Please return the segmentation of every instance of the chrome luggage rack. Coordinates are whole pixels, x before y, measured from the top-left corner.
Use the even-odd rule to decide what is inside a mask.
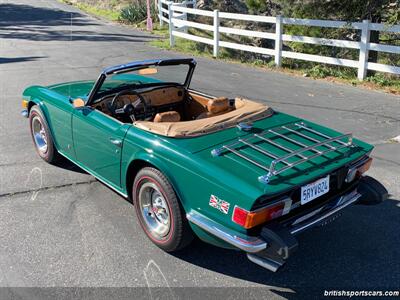
[[[230,152],[239,157],[268,172],[266,175],[263,175],[258,178],[259,181],[266,184],[270,181],[271,177],[279,174],[307,161],[334,151],[353,146],[352,135],[351,133],[333,137],[313,129],[308,126],[303,122],[296,122],[294,123],[276,127],[257,133],[245,138],[240,138],[236,141],[230,144],[224,145],[211,151],[213,157],[221,156],[225,152]],[[236,147],[250,148],[272,160],[268,166],[264,163],[251,157]],[[287,154],[279,156],[256,144],[259,142],[265,142],[274,147],[278,148]],[[293,150],[282,144],[277,142],[275,137],[279,137],[292,146],[301,147]],[[312,142],[314,144],[308,145],[298,140],[291,138],[286,134],[291,134],[305,140]],[[314,153],[306,156],[305,152]],[[288,161],[289,158],[293,161]],[[307,133],[312,135],[304,134]]]

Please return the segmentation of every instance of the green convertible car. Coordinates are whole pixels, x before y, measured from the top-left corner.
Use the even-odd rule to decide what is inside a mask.
[[[23,116],[29,118],[31,133],[38,154],[47,162],[55,163],[62,155],[120,194],[133,202],[139,222],[150,240],[165,251],[176,251],[188,245],[195,236],[213,245],[245,251],[252,262],[273,271],[282,266],[298,245],[296,235],[314,226],[327,224],[338,217],[342,209],[352,204],[378,204],[388,196],[385,188],[372,178],[362,174],[370,167],[372,160],[369,156],[373,147],[352,137],[299,118],[279,112],[264,104],[242,98],[214,97],[189,88],[196,63],[194,59],[161,59],[128,63],[104,69],[96,81],[80,81],[46,86],[31,86],[23,92]]]

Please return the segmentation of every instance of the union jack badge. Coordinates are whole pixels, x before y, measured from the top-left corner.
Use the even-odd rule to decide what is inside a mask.
[[[230,203],[220,199],[214,195],[212,195],[210,196],[209,205],[212,207],[217,209],[223,213],[226,214],[228,214]]]

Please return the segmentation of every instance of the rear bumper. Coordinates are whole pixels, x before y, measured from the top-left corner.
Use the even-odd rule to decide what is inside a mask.
[[[219,224],[218,223],[195,211],[190,211],[186,216],[189,221],[194,224],[211,234],[232,245],[239,249],[249,253],[256,253],[261,251],[267,248],[267,242],[258,237],[254,237],[239,233]]]
[[[187,214],[187,219],[207,232],[219,238],[233,246],[246,252],[249,260],[263,267],[275,272],[282,266],[298,247],[298,243],[295,235],[300,233],[315,226],[328,224],[340,216],[341,210],[365,198],[365,195],[358,191],[362,185],[340,196],[334,197],[322,206],[314,210],[287,220],[282,222],[271,222],[264,226],[261,231],[260,236],[249,236],[227,228],[197,212],[193,211]],[[381,200],[385,199],[383,192]]]
[[[355,189],[351,192],[337,198],[334,202],[336,202],[334,206],[329,210],[315,216],[311,218],[308,218],[304,221],[291,226],[290,231],[291,235],[295,235],[305,230],[315,226],[320,225],[327,222],[327,220],[332,220],[332,217],[336,215],[340,211],[350,205],[356,202],[362,195]],[[297,219],[298,220],[301,218]]]

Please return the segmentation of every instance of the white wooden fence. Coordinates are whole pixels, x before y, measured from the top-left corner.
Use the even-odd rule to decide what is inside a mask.
[[[368,50],[391,53],[400,54],[400,46],[378,44],[369,41],[370,32],[375,31],[400,33],[400,25],[389,26],[378,23],[370,23],[367,19],[362,22],[350,23],[342,21],[336,21],[305,19],[285,18],[281,16],[274,17],[221,12],[217,10],[211,11],[195,9],[187,6],[195,6],[195,1],[185,1],[181,3],[175,3],[164,0],[159,0],[158,5],[161,26],[164,21],[169,24],[170,43],[173,47],[175,42],[174,36],[212,45],[214,58],[218,56],[219,47],[229,48],[274,56],[275,65],[280,66],[282,57],[343,66],[358,68],[358,79],[363,80],[366,76],[367,70],[372,70],[400,74],[400,67],[378,63],[368,62]],[[332,28],[347,28],[361,31],[361,41],[353,41],[290,35],[284,33],[283,29],[284,25],[291,25],[312,26]],[[332,46],[359,50],[359,60],[354,60],[309,54],[283,50],[282,43],[286,41]],[[221,19],[237,20],[275,24],[275,33],[239,29],[221,26]],[[275,40],[275,45],[274,49],[229,42],[220,40],[220,33]],[[194,22],[187,19],[187,14],[209,17],[213,19],[213,25]],[[186,32],[189,27],[213,32],[213,39],[198,36]]]
[[[172,5],[181,5],[185,7],[190,8],[190,7],[195,8],[196,6],[196,0],[187,0],[176,3],[171,1],[163,0],[158,0],[157,5],[158,11],[158,15],[161,28],[162,27],[165,21],[168,25],[170,23],[169,16],[169,6]],[[187,13],[174,13],[174,18],[180,19],[187,20]],[[187,27],[184,26],[182,29],[187,31]]]

